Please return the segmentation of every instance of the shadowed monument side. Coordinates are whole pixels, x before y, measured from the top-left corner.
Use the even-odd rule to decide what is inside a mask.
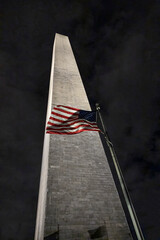
[[[119,240],[130,240],[132,239],[125,216],[106,157],[98,132],[83,132],[78,134],[70,135],[45,134],[43,151],[41,175],[37,216],[35,236],[35,240],[42,240],[46,237],[56,232],[59,223],[59,231],[58,236],[60,240],[79,240],[91,238],[88,231],[93,230],[101,232],[101,226],[105,225],[107,235],[103,233],[100,239]],[[56,34],[54,43],[50,84],[46,122],[48,121],[51,110],[54,106],[59,105],[69,106],[84,110],[91,110],[88,100],[78,69],[69,41],[67,36]]]

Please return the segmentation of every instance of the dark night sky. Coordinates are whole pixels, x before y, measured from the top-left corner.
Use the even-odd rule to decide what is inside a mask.
[[[122,170],[146,240],[160,240],[160,162],[159,158],[160,152],[160,69],[160,1],[124,0],[105,0],[95,0],[91,1],[83,0],[72,1],[58,0],[30,0],[1,1],[0,12],[0,110],[1,115],[0,120],[1,131],[0,136],[0,187],[1,191],[0,204],[0,240],[32,240],[34,235],[37,202],[44,130],[53,42],[56,31],[69,37],[92,108],[97,101],[100,103],[106,126],[116,150]]]

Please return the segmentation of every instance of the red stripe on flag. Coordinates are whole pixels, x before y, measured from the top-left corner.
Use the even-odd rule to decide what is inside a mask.
[[[70,116],[68,116],[62,115],[53,111],[50,113],[56,116],[68,119],[71,118],[75,117],[79,114],[73,114]]]
[[[64,120],[60,120],[53,117],[51,117],[49,118],[55,121],[57,121],[61,123],[65,121]]]
[[[87,124],[82,124],[74,127],[70,126],[68,128],[64,127],[59,127],[59,129],[55,128],[54,127],[56,126],[51,127],[53,126],[49,126],[45,129],[49,130],[53,130],[57,131],[68,130],[70,131],[71,129],[71,131],[81,127],[85,127],[83,128],[87,127],[91,129],[95,129],[93,128],[98,129],[98,127],[96,126],[90,126]]]
[[[75,132],[60,132],[56,131],[58,132],[54,131],[47,131],[46,133],[52,134],[56,134],[63,135],[61,134],[66,135],[70,135],[79,133],[85,131],[90,131],[90,129],[82,129],[80,130],[79,130]],[[94,131],[101,131],[99,130],[91,130]]]
[[[89,122],[85,120],[83,120],[79,119],[81,120],[77,120],[73,121],[75,120],[65,121],[65,122],[63,121],[61,122],[66,124],[62,124],[60,125],[61,124],[56,124],[49,121],[48,122],[48,126],[49,124],[53,126],[58,127],[65,126],[63,127],[68,126],[72,126],[74,124],[79,123],[83,122],[81,123],[86,123],[88,125],[96,126],[98,125],[94,122]]]
[[[60,122],[61,123],[65,123],[63,122],[68,123],[78,119],[78,117],[73,118],[69,120],[62,120],[52,117],[49,118],[49,119]],[[69,119],[69,118],[68,117],[68,119]]]
[[[78,111],[75,111],[75,113],[64,110],[60,108],[54,107],[54,109],[68,114],[74,114]],[[77,114],[78,116],[78,113]]]
[[[50,113],[56,116],[68,119],[69,117],[56,113],[53,111]]]
[[[62,107],[70,109],[77,111],[81,109],[79,109],[67,106],[61,105],[57,105],[57,107]]]

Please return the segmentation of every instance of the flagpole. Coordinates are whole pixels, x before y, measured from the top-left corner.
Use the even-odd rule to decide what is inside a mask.
[[[119,164],[118,161],[114,148],[112,142],[111,142],[107,132],[103,121],[102,116],[100,112],[100,107],[98,103],[96,103],[96,109],[99,115],[100,120],[103,128],[104,134],[105,139],[110,151],[112,158],[116,171],[120,184],[128,210],[130,217],[132,221],[133,226],[138,240],[145,240],[143,234],[137,217],[128,191],[123,175]]]

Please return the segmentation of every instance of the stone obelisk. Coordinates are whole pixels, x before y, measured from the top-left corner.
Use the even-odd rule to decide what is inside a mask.
[[[120,200],[106,157],[98,132],[83,132],[75,135],[53,135],[45,134],[43,151],[41,175],[39,195],[36,226],[35,236],[35,240],[43,240],[45,236],[52,234],[57,231],[57,227],[59,223],[59,240],[76,240],[89,239],[88,230],[97,228],[105,223],[109,237],[104,236],[99,239],[120,240],[130,240],[132,239],[122,206]],[[48,106],[46,122],[48,121],[51,110],[55,105],[64,105],[86,110],[91,110],[89,103],[81,78],[69,41],[67,36],[56,34],[54,43],[53,52],[49,94],[48,101]]]

